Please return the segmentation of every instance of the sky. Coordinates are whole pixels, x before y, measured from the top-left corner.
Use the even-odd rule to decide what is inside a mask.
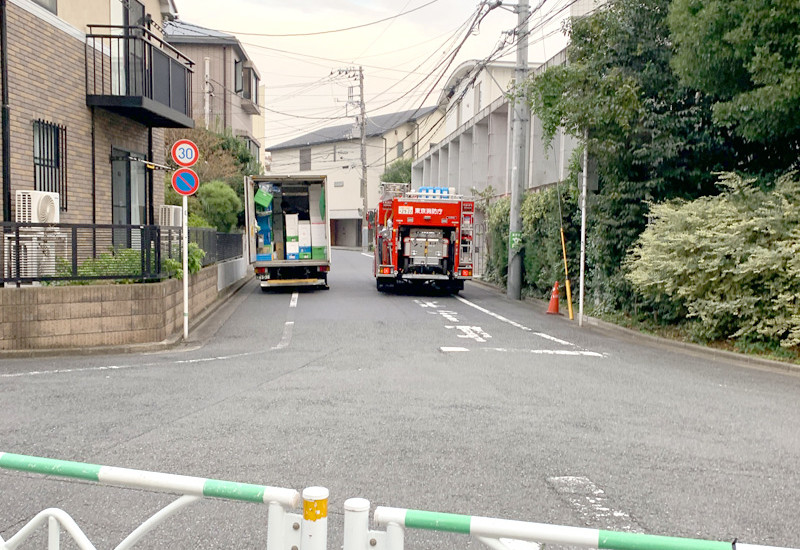
[[[512,2],[491,10],[472,33],[466,32],[480,5],[476,0],[226,0],[175,0],[180,20],[235,35],[255,64],[266,89],[266,136],[255,136],[267,148],[319,128],[354,122],[358,107],[347,102],[349,89],[358,96],[357,68],[363,66],[367,117],[435,105],[446,79],[461,63],[472,59],[481,60],[492,54],[501,43],[514,41],[505,32],[513,30],[518,21]],[[543,5],[530,19],[529,62],[546,61],[564,47],[566,41],[560,29],[564,11],[559,11],[567,0],[531,0],[533,6]],[[516,55],[513,45],[508,45],[503,61],[515,61]]]

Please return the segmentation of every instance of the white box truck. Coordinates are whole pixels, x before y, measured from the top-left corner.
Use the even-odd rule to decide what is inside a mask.
[[[325,176],[251,176],[245,178],[245,215],[249,258],[263,290],[279,287],[310,286],[328,287],[327,276],[330,270],[331,249],[330,244],[330,227],[327,203],[327,181]]]

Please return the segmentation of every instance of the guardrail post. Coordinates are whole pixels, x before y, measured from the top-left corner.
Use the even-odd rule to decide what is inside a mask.
[[[361,498],[350,498],[344,502],[345,511],[344,522],[344,533],[343,550],[367,550],[368,546],[369,532],[369,512],[370,504],[368,500]]]
[[[51,515],[48,519],[48,550],[60,550],[60,526],[57,519]]]
[[[301,536],[301,550],[326,550],[327,542],[327,513],[329,492],[327,488],[321,487],[310,487],[303,490],[302,494],[303,504],[303,516]]]

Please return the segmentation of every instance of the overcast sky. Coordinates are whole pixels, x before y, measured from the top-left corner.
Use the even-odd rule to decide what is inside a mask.
[[[517,15],[508,9],[496,8],[484,18],[477,32],[467,37],[458,55],[437,84],[436,79],[447,63],[446,56],[454,51],[465,35],[464,29],[479,7],[476,0],[225,0],[176,0],[180,20],[236,35],[255,64],[266,87],[266,136],[255,136],[267,147],[321,127],[350,123],[355,115],[354,106],[347,107],[348,87],[358,83],[345,77],[331,78],[331,72],[361,65],[364,69],[367,115],[383,114],[436,104],[443,83],[459,64],[470,59],[483,59],[492,53],[503,38],[503,33],[516,27]],[[540,12],[531,18],[529,61],[544,61],[556,53],[565,43],[560,27],[561,16],[554,17],[565,0],[546,0]],[[260,34],[278,35],[318,33],[369,24],[384,19],[388,20],[357,29],[306,36],[256,36]],[[503,60],[515,61],[513,47]],[[538,23],[544,18],[553,20],[545,26]]]

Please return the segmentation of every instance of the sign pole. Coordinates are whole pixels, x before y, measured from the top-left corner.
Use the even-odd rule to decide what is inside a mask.
[[[182,230],[182,256],[183,278],[183,312],[184,340],[188,340],[189,313],[188,288],[189,271],[188,270],[188,196],[183,194],[182,201],[182,213],[183,217]]]
[[[199,158],[199,150],[196,144],[187,139],[178,139],[171,148],[171,155],[174,162],[182,167],[174,172],[172,179],[173,189],[182,196],[182,257],[183,279],[183,313],[184,341],[188,340],[189,312],[189,294],[188,289],[189,285],[188,252],[188,196],[194,194],[199,186],[199,178],[195,172],[188,168],[196,163]]]

